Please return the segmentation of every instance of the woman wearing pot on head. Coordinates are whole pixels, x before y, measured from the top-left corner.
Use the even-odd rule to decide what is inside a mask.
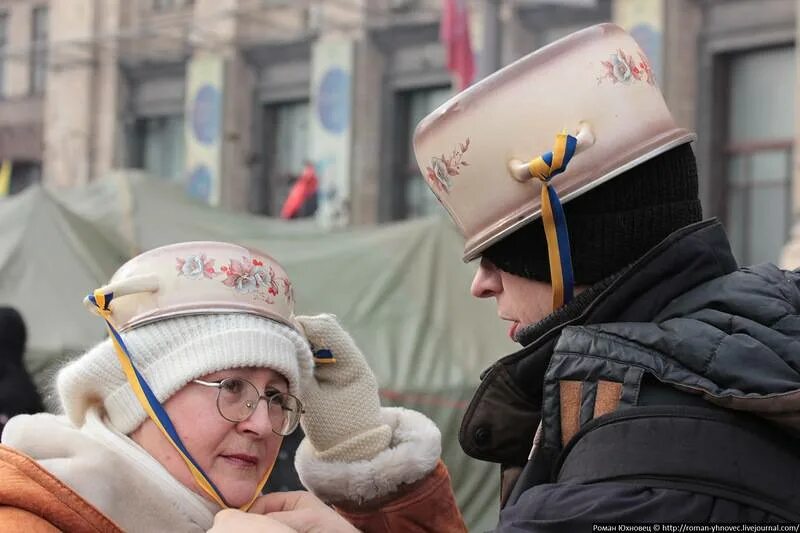
[[[204,531],[212,527],[215,514],[222,509],[249,510],[269,478],[284,436],[295,430],[305,409],[299,399],[301,389],[315,383],[313,357],[303,329],[293,316],[293,288],[281,265],[266,255],[232,244],[204,242],[170,245],[144,253],[122,266],[107,285],[88,296],[85,302],[108,326],[110,337],[61,370],[57,376],[56,389],[64,414],[23,415],[11,419],[4,430],[0,459],[0,530],[5,531],[169,531]],[[395,480],[397,484],[410,480],[406,472]],[[339,437],[334,428],[329,439]]]
[[[312,356],[305,338],[296,330],[292,320],[292,287],[282,268],[269,257],[241,247],[220,243],[185,243],[156,249],[134,258],[118,270],[108,285],[87,297],[87,304],[109,324],[110,337],[58,372],[56,389],[64,415],[41,414],[11,418],[4,431],[0,462],[0,531],[47,530],[47,525],[70,531],[204,531],[212,525],[214,514],[222,507],[248,508],[267,480],[284,437],[298,426],[301,406],[297,398],[301,381],[312,371]]]

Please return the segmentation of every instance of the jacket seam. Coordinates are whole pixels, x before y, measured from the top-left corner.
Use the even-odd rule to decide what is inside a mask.
[[[584,331],[582,333],[588,335],[607,339],[642,351],[651,355],[678,365],[684,369],[696,373],[684,364],[660,351],[643,345],[633,340],[614,333],[594,329],[590,332]],[[574,355],[583,355],[601,358],[653,370],[649,367],[636,363],[630,362],[608,355],[603,355],[584,353],[572,350],[566,351],[560,349],[553,353],[570,353]],[[730,334],[723,331],[712,352],[715,354],[719,347]],[[704,363],[703,373],[707,370],[708,363]],[[701,377],[709,379],[706,375]]]
[[[702,370],[703,375],[708,375],[711,366],[716,359],[719,350],[724,341],[731,335],[730,331],[733,331],[733,321],[734,317],[732,315],[728,317],[728,332],[720,337],[720,339],[716,342],[714,347],[709,356],[707,357]]]
[[[602,331],[595,329],[590,332],[582,331],[582,334],[604,338],[618,343],[627,346],[638,349],[644,352],[662,359],[669,359],[664,353],[649,347],[643,345],[635,341],[610,332]],[[650,368],[639,363],[630,362],[622,360],[613,356],[588,353],[572,350],[567,351],[563,350],[557,350],[553,353],[569,353],[575,355],[584,355],[627,364],[634,366],[638,366],[642,368]]]

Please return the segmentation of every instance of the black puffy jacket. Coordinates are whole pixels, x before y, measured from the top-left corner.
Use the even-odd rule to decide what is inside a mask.
[[[42,401],[31,379],[24,366],[23,358],[27,337],[27,333],[24,322],[19,312],[10,307],[0,307],[0,435],[6,421],[10,418],[18,414],[39,412],[43,410]]]
[[[503,507],[497,531],[590,531],[592,523],[649,522],[762,522],[800,519],[800,439],[800,273],[783,271],[770,264],[738,269],[722,226],[713,219],[680,229],[624,271],[582,293],[571,304],[519,335],[526,348],[501,360],[486,371],[462,423],[460,441],[467,454],[503,465]],[[537,426],[539,430],[533,460],[528,460]]]

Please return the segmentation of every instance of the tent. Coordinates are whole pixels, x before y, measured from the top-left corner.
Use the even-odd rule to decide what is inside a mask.
[[[40,384],[45,380],[44,373],[47,366],[84,350],[93,343],[103,338],[103,324],[86,312],[81,302],[89,287],[104,283],[126,257],[113,243],[102,236],[94,225],[73,213],[55,200],[51,193],[34,185],[17,195],[0,200],[0,304],[12,305],[20,311],[27,324],[29,341],[26,362]]]
[[[497,319],[492,302],[474,300],[467,292],[474,268],[460,261],[463,242],[448,219],[435,217],[376,227],[325,232],[310,221],[289,222],[209,207],[191,200],[178,188],[139,174],[119,173],[85,187],[56,194],[36,187],[0,203],[0,220],[6,228],[0,238],[0,302],[19,306],[30,326],[29,366],[43,384],[64,355],[69,355],[103,338],[100,322],[82,309],[81,297],[106,281],[117,266],[135,253],[168,243],[195,240],[223,240],[255,247],[273,255],[285,266],[295,286],[298,314],[334,313],[359,344],[377,375],[385,405],[402,405],[423,411],[437,423],[443,433],[443,456],[450,469],[459,503],[472,530],[491,529],[496,521],[499,479],[498,467],[467,458],[456,440],[462,413],[477,384],[480,372],[498,357],[515,349]]]

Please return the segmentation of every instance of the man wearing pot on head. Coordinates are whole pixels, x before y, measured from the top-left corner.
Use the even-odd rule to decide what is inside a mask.
[[[649,62],[632,37],[615,25],[605,24],[580,31],[514,63],[446,102],[417,126],[414,151],[427,182],[467,240],[465,260],[481,259],[471,290],[477,298],[495,298],[499,316],[510,323],[509,334],[524,347],[488,368],[461,425],[460,442],[469,456],[501,464],[501,513],[496,532],[592,531],[592,522],[800,521],[798,434],[800,430],[800,275],[768,265],[739,270],[720,223],[702,219],[691,133],[677,128],[656,85]],[[265,511],[304,532],[325,521],[326,515],[308,498],[272,495]],[[246,518],[251,531],[271,531],[252,517],[226,510],[214,531],[243,531]],[[414,498],[414,486],[401,491],[406,502]]]
[[[415,153],[428,183],[466,239],[465,260],[480,260],[470,291],[477,298],[495,298],[499,318],[510,322],[510,335],[524,347],[488,368],[462,422],[460,441],[468,455],[502,465],[502,509],[498,531],[575,531],[576,525],[607,521],[800,521],[798,436],[800,432],[800,274],[768,264],[739,269],[719,221],[702,219],[691,133],[676,126],[656,85],[648,60],[632,37],[615,25],[605,24],[580,31],[513,64],[451,99],[421,122],[415,134]]]

